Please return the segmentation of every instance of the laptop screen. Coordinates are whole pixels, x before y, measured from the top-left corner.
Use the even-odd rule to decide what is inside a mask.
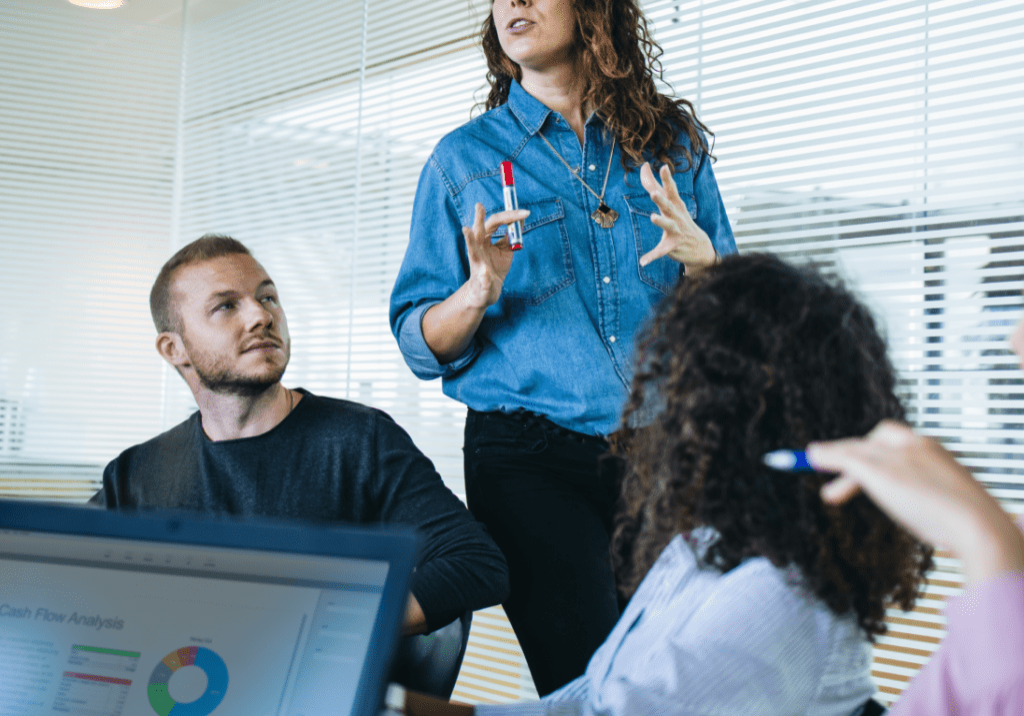
[[[15,530],[0,530],[0,713],[5,715],[136,716],[228,716],[349,714],[353,709],[390,566],[385,561]]]

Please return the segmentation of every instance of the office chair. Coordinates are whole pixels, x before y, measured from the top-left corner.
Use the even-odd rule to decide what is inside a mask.
[[[448,700],[454,688],[466,650],[472,618],[472,612],[467,612],[451,623],[429,634],[402,637],[390,680],[400,684],[407,689]]]

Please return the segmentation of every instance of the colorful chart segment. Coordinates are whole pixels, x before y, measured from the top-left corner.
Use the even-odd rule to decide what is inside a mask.
[[[165,656],[152,672],[148,686],[149,701],[155,712],[160,716],[207,716],[213,712],[222,701],[227,690],[229,678],[225,662],[213,651],[205,647],[182,647]],[[185,666],[194,666],[203,670],[207,678],[207,689],[197,700],[187,703],[177,702],[169,694],[169,682],[175,671]]]

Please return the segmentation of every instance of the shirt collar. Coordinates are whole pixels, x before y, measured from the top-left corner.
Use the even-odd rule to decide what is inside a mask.
[[[552,110],[524,90],[517,81],[512,80],[507,103],[511,111],[526,128],[531,135],[535,135],[541,128]]]
[[[507,105],[515,116],[525,127],[530,135],[536,135],[542,128],[546,120],[553,111],[526,91],[514,78],[511,83]],[[587,120],[588,124],[602,121],[596,114]]]

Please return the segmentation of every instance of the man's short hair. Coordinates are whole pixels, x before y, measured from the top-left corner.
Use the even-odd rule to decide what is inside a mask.
[[[171,332],[180,333],[182,328],[179,314],[171,296],[174,278],[177,271],[181,267],[225,256],[242,254],[251,256],[249,249],[240,242],[229,236],[210,233],[203,236],[180,249],[164,264],[155,281],[150,294],[150,305],[152,317],[158,333]]]

